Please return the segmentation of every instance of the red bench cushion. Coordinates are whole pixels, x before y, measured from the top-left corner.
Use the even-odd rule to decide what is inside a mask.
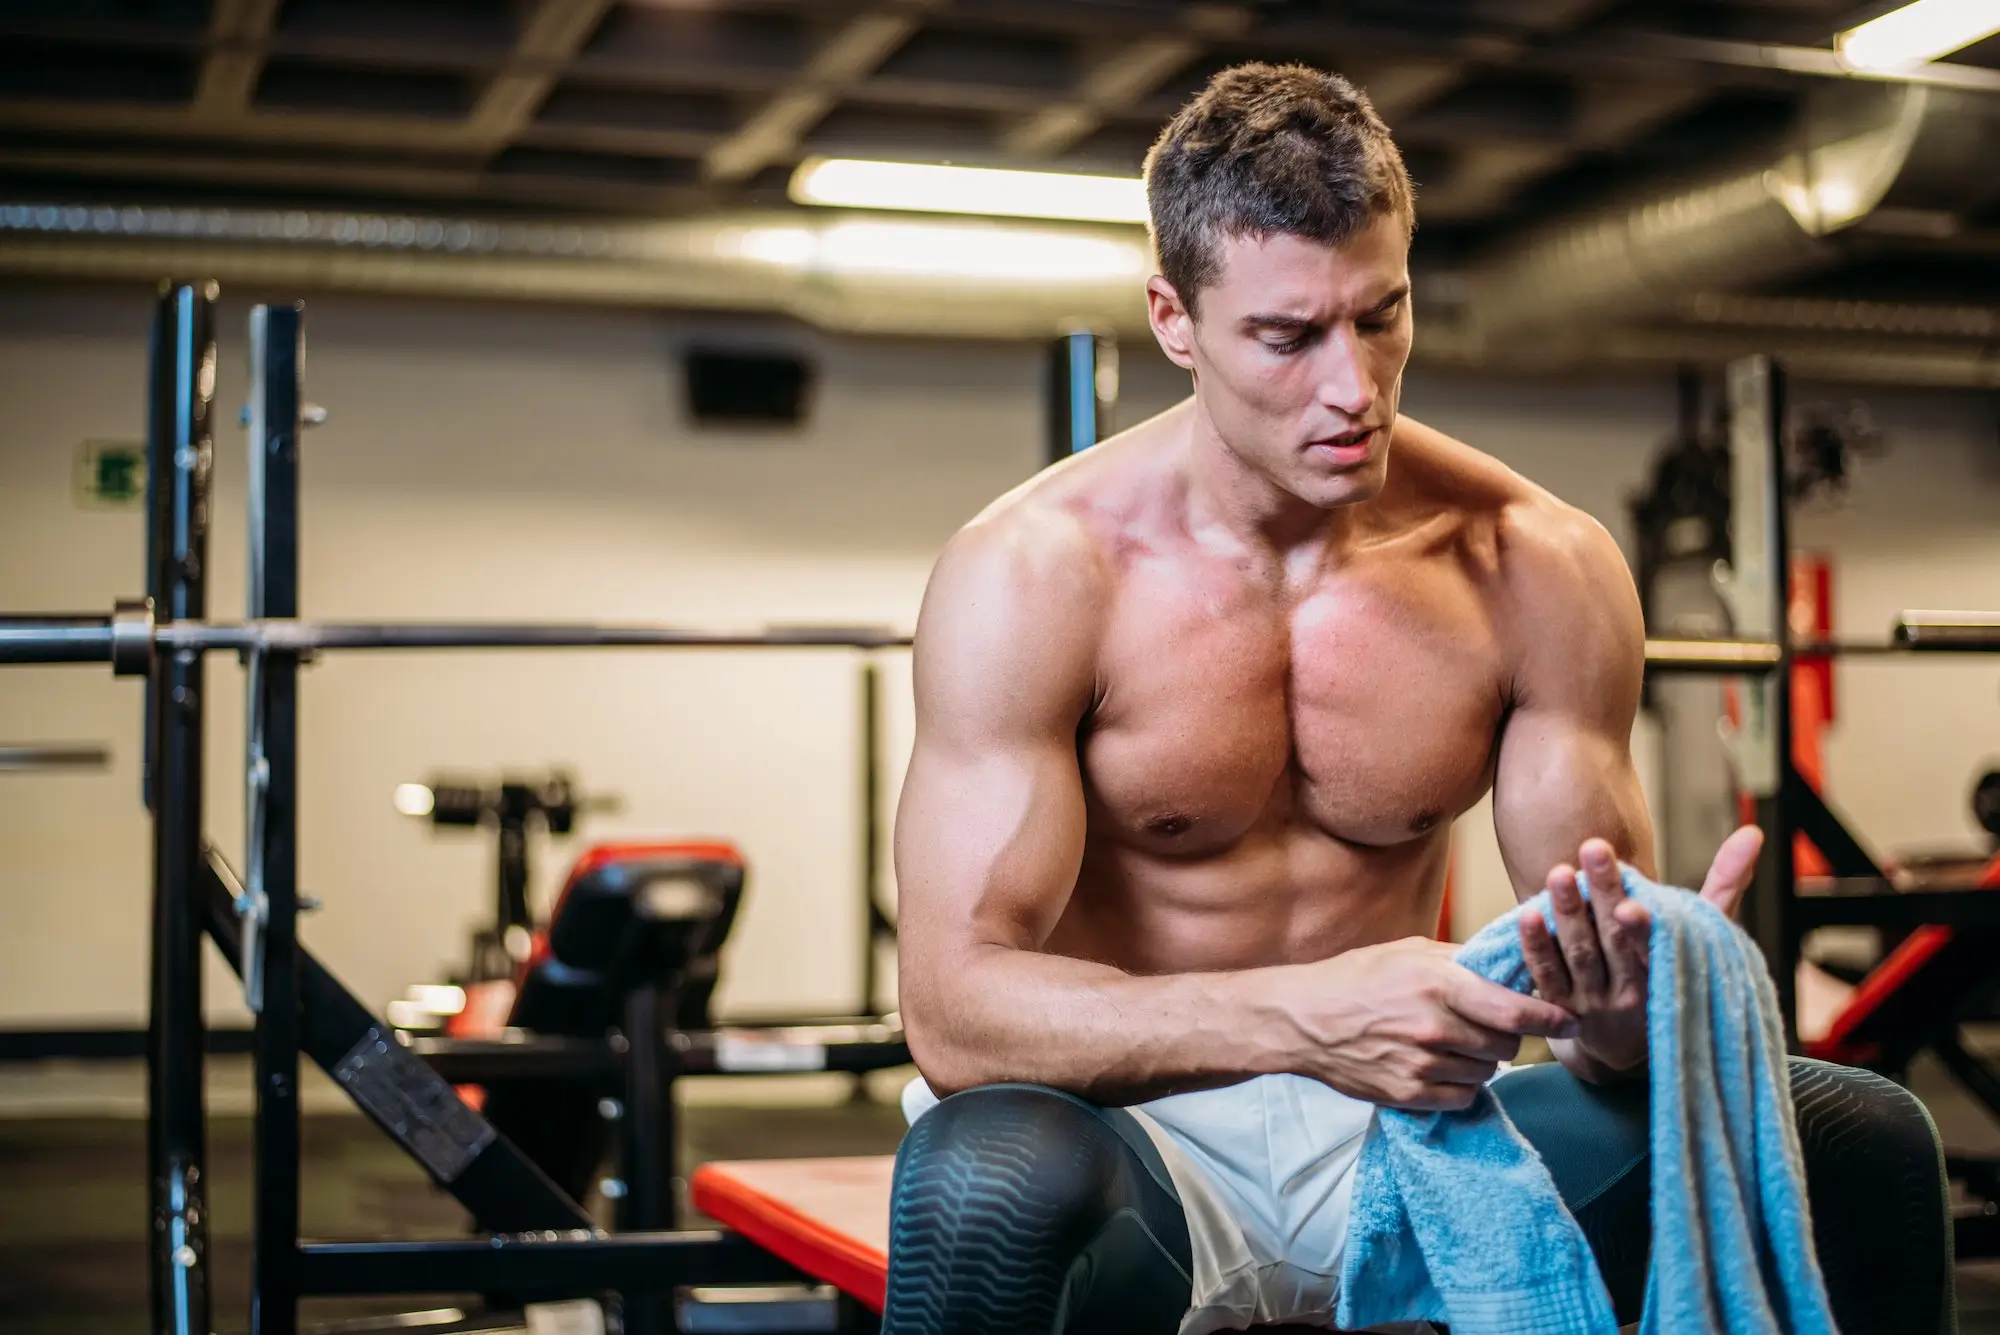
[[[820,1159],[714,1162],[698,1168],[689,1182],[694,1207],[817,1279],[831,1284],[879,1314],[883,1307],[886,1282],[893,1156]]]

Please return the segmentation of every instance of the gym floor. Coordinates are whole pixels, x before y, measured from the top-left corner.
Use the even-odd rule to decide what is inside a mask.
[[[0,1335],[143,1335],[147,1317],[143,1121],[124,1116],[0,1118],[0,1306]],[[304,1120],[303,1232],[320,1238],[455,1237],[467,1227],[464,1214],[368,1123],[350,1114],[319,1114]],[[696,1102],[683,1111],[683,1161],[876,1154],[893,1151],[903,1129],[900,1111],[888,1102],[835,1103],[824,1106],[732,1106]],[[223,1335],[248,1329],[250,1121],[240,1115],[211,1117],[210,1160],[215,1326]],[[1918,1065],[1911,1085],[1925,1099],[1949,1145],[2000,1152],[2000,1130],[1933,1065]],[[1963,1335],[2000,1335],[2000,1261],[1958,1267],[1958,1287]],[[361,1318],[396,1310],[396,1301],[315,1300],[303,1307],[303,1321],[329,1334],[380,1327]],[[1998,1031],[1983,1036],[1982,1047],[2000,1046]],[[422,1300],[434,1308],[451,1299]]]
[[[0,1118],[0,1292],[0,1335],[142,1335],[147,1327],[144,1122],[130,1116]],[[452,1237],[464,1234],[468,1217],[370,1123],[354,1115],[322,1114],[303,1119],[302,1233],[317,1238]],[[903,1131],[900,1111],[892,1104],[877,1102],[811,1107],[691,1106],[683,1115],[683,1163],[730,1159],[891,1153]],[[210,1117],[211,1234],[215,1329],[224,1334],[248,1330],[251,1122],[243,1116]],[[302,1325],[332,1332],[356,1329],[364,1315],[453,1302],[443,1297],[412,1300],[314,1300],[302,1306]]]

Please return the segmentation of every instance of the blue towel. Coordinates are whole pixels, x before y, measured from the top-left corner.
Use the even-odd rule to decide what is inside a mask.
[[[1775,992],[1756,945],[1719,911],[1690,892],[1656,885],[1627,870],[1625,892],[1651,911],[1649,997],[1652,1251],[1642,1326],[1647,1335],[1836,1335],[1813,1243]],[[1454,1335],[1615,1335],[1618,1322],[1586,1242],[1540,1159],[1486,1088],[1466,1112],[1380,1112],[1362,1149],[1335,1320],[1345,1330],[1420,1320],[1446,1321]],[[1525,993],[1533,986],[1519,946],[1518,915],[1532,907],[1553,924],[1545,892],[1491,924],[1462,948],[1457,959],[1485,977]]]

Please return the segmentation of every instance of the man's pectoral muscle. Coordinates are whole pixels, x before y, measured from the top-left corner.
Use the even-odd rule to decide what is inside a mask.
[[[956,539],[932,576],[915,651],[917,738],[898,816],[896,855],[900,895],[903,1012],[916,1061],[939,1094],[999,1081],[1027,1081],[1076,1091],[1100,1102],[1130,1102],[1282,1071],[1307,1075],[1361,1099],[1407,1107],[1462,1107],[1525,1033],[1555,1036],[1575,1032],[1570,1012],[1487,982],[1452,962],[1449,945],[1416,938],[1358,947],[1324,960],[1227,971],[1136,976],[1103,963],[1044,951],[1077,883],[1086,833],[1086,806],[1075,738],[1096,694],[1097,635],[1103,623],[1104,577],[1091,544],[1059,515],[1006,525],[974,525]]]

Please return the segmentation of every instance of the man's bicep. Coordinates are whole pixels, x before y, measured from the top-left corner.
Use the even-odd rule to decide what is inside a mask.
[[[1650,875],[1653,861],[1650,821],[1629,743],[1630,718],[1621,732],[1570,717],[1525,710],[1513,715],[1503,736],[1493,795],[1494,831],[1517,898],[1525,899],[1541,889],[1551,868],[1561,863],[1575,864],[1580,844],[1592,837],[1607,839],[1622,858]]]
[[[1515,702],[1503,729],[1495,778],[1494,811],[1496,834],[1518,896],[1526,897],[1541,888],[1549,870],[1559,863],[1574,863],[1581,842],[1596,836],[1610,841],[1622,857],[1650,873],[1653,859],[1650,823],[1630,746],[1644,672],[1644,628],[1635,589],[1623,556],[1602,528],[1575,512],[1560,532],[1532,549],[1520,602],[1520,653]]]
[[[1066,748],[1048,739],[991,740],[971,753],[942,741],[920,742],[913,754],[897,821],[896,854],[902,936],[912,946],[949,954],[953,949],[991,944],[1031,950],[1046,939],[1067,902],[1080,865],[1084,838],[1084,800],[1073,744]]]
[[[1047,936],[1066,903],[1081,862],[1085,803],[1077,753],[1077,729],[1093,695],[1096,625],[1089,564],[1065,549],[1065,534],[1031,531],[1024,534],[961,535],[940,563],[927,592],[915,647],[916,739],[897,820],[896,859],[903,931],[917,949],[943,955],[956,947],[986,943],[1032,948]]]

